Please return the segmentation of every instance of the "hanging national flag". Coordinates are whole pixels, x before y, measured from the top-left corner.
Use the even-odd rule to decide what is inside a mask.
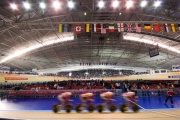
[[[146,32],[151,32],[151,25],[149,24],[144,24],[144,28]]]
[[[176,29],[175,24],[170,24],[171,30],[172,32],[176,32]]]
[[[166,23],[164,24],[162,24],[162,28],[164,32],[169,32],[168,24]]]
[[[109,32],[114,32],[114,24],[109,24]]]
[[[124,31],[124,27],[123,23],[117,23],[118,27],[118,32],[123,32]]]
[[[67,32],[73,32],[73,26],[74,25],[71,24],[67,25]]]
[[[106,34],[106,24],[101,24],[101,32],[102,34]]]
[[[80,34],[81,32],[81,25],[80,24],[76,24],[76,34]]]
[[[85,32],[90,32],[90,24],[85,24]]]
[[[136,32],[141,32],[141,24],[135,23],[136,27],[135,25]]]
[[[180,30],[180,24],[178,24],[179,32]]]
[[[100,25],[96,24],[92,24],[92,32],[98,32],[98,26]]]
[[[160,28],[158,23],[154,23],[153,26],[154,33],[155,32],[160,32]]]
[[[131,28],[132,24],[131,23],[127,23],[127,32],[132,32],[132,26]]]
[[[64,24],[59,24],[59,31],[58,29],[59,33],[65,32],[64,31]]]

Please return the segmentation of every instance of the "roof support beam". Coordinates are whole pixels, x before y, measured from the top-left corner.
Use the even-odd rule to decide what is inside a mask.
[[[24,25],[28,24],[31,25],[40,25],[55,24],[60,24],[58,23],[65,24],[89,24],[87,23],[92,24],[96,24],[97,23],[102,24],[117,23],[136,23],[140,21],[113,21],[99,22],[100,21],[96,22],[95,21],[91,22],[93,21],[85,22],[54,22],[50,21],[52,22],[25,22],[17,23],[13,23],[13,25]],[[163,23],[161,22],[166,23],[171,24],[169,23],[174,23],[178,24],[180,22],[178,21],[141,21],[141,23]]]

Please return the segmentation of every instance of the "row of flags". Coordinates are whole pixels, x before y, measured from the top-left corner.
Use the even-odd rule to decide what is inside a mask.
[[[80,66],[85,66],[98,65],[117,65],[117,63],[105,63],[102,62],[98,63],[80,63]]]
[[[88,33],[89,32],[98,32],[100,29],[100,31],[102,34],[106,34],[107,32],[107,30],[111,33],[115,32],[115,29],[118,29],[118,32],[134,32],[134,31],[138,32],[142,32],[142,29],[147,32],[157,32],[157,33],[162,31],[165,32],[175,32],[180,31],[180,24],[177,24],[177,25],[173,23],[171,24],[164,23],[162,24],[157,23],[149,24],[142,24],[144,25],[137,23],[134,24],[130,23],[117,23],[117,28],[115,28],[115,24],[84,24],[84,28],[81,24],[75,24],[75,30],[76,34],[81,34],[83,31]],[[70,24],[65,27],[65,24],[59,24],[59,33],[66,32],[74,32],[74,25]]]

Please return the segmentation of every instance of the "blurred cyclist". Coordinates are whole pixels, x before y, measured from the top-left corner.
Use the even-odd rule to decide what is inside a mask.
[[[73,94],[70,92],[65,92],[63,93],[58,95],[58,101],[59,99],[61,106],[62,104],[62,108],[64,108],[64,105],[68,104],[67,103],[72,101],[70,98],[70,96]]]
[[[130,105],[131,102],[129,101],[136,102],[135,97],[135,92],[126,92],[122,94],[122,96],[125,101],[127,106],[131,106]]]
[[[95,100],[92,99],[93,93],[85,93],[80,95],[80,99],[83,105],[84,106],[85,106],[89,103],[93,102]]]

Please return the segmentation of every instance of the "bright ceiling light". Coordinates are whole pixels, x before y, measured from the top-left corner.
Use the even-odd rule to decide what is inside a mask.
[[[24,8],[29,9],[31,8],[31,5],[27,2],[23,2],[23,4]]]
[[[98,6],[99,8],[103,8],[105,4],[104,1],[99,1]]]
[[[0,63],[6,62],[6,61],[19,56],[31,51],[39,48],[54,44],[62,42],[74,40],[74,36],[71,34],[67,34],[67,37],[66,34],[62,36],[65,36],[61,38],[60,39],[48,41],[41,44],[37,44],[32,46],[31,47],[20,50],[17,51],[8,56],[0,61]]]
[[[70,8],[74,8],[74,2],[72,1],[68,1],[68,7]]]
[[[17,9],[17,5],[13,3],[9,5],[11,6],[10,7],[15,10]]]
[[[119,3],[117,0],[114,0],[112,4],[113,8],[114,8],[118,7]]]
[[[39,5],[41,9],[45,9],[46,7],[45,3],[43,2],[42,1]]]
[[[155,8],[156,7],[160,6],[161,2],[162,1],[156,1],[154,4]]]
[[[133,6],[133,2],[134,1],[130,0],[126,3],[126,7],[129,8]]]
[[[145,43],[153,45],[157,45],[162,48],[167,49],[173,52],[175,52],[179,54],[180,54],[180,50],[177,49],[166,45],[161,43],[158,43],[148,39],[142,39],[137,37],[125,36],[124,35],[124,39],[127,40],[132,40],[133,41]]]
[[[143,1],[142,1],[140,5],[141,7],[145,7],[147,5],[147,1],[145,0]]]
[[[55,1],[53,2],[53,6],[55,9],[59,9],[60,8],[60,4],[59,1]]]

